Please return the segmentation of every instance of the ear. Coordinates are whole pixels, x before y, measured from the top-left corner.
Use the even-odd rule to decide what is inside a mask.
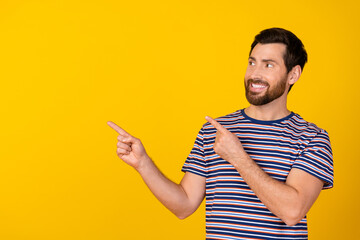
[[[289,72],[288,77],[288,81],[289,85],[292,85],[297,82],[300,77],[301,73],[302,73],[300,65],[295,65],[297,66],[294,66],[292,70]]]

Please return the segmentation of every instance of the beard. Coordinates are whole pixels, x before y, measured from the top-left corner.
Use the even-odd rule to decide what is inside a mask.
[[[286,81],[287,77],[285,76],[284,78],[280,79],[276,85],[272,86],[269,85],[266,81],[260,80],[248,79],[245,83],[246,97],[249,103],[256,106],[264,105],[271,102],[276,99],[282,96],[284,93],[286,89]],[[252,92],[250,91],[250,87],[252,83],[256,84],[260,84],[266,86],[267,88],[265,92],[259,92],[261,93],[256,92]]]

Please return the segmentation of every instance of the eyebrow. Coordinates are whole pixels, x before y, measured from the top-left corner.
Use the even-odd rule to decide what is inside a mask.
[[[260,61],[265,62],[272,62],[278,64],[277,61],[276,61],[272,59],[263,59]],[[255,58],[250,56],[249,59],[254,60],[252,61],[256,61],[256,59]]]

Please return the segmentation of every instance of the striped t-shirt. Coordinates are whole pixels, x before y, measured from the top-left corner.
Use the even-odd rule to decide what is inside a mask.
[[[206,178],[206,239],[224,239],[228,240],[239,239],[307,239],[307,222],[306,217],[294,226],[288,226],[271,212],[267,208],[254,193],[233,166],[214,152],[213,146],[216,135],[216,130],[211,124],[205,123],[197,136],[194,146],[181,171],[190,172]],[[293,113],[282,119],[271,121],[262,121],[251,118],[245,114],[244,110],[239,110],[231,114],[215,119],[231,132],[237,135],[247,153],[265,172],[275,179],[285,182],[290,170],[296,168],[303,170],[325,182],[323,189],[331,188],[333,184],[333,163],[331,146],[327,132],[313,124],[306,121],[297,114]]]

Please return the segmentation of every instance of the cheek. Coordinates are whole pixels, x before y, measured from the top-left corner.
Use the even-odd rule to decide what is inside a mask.
[[[269,71],[268,76],[269,81],[272,81],[270,82],[275,83],[283,79],[284,78],[283,74],[279,73],[281,72],[275,71]]]

